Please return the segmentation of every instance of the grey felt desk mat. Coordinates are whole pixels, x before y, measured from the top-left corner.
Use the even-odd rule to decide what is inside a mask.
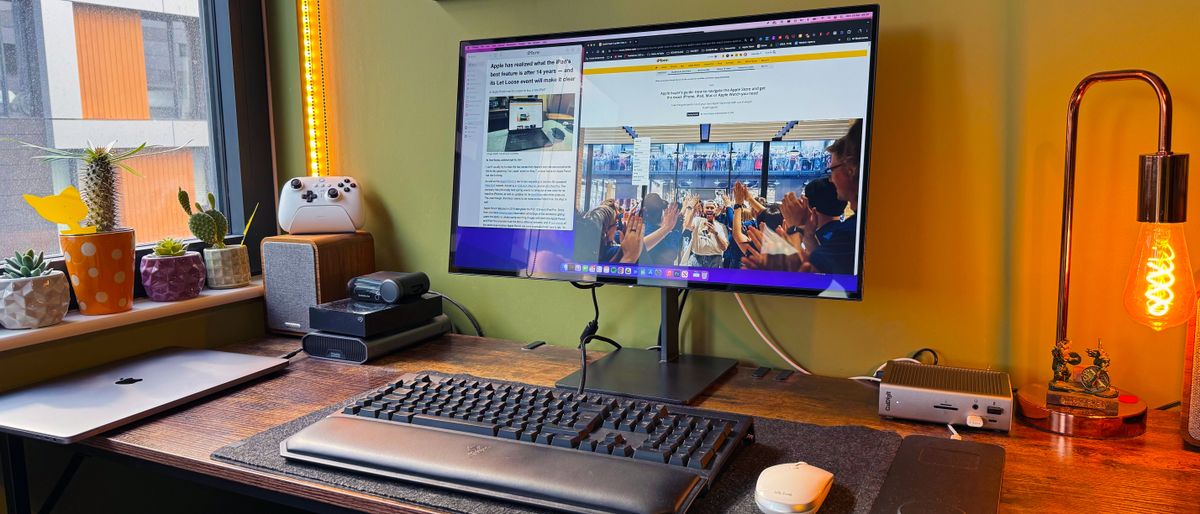
[[[858,426],[820,426],[767,418],[754,418],[756,441],[752,444],[743,446],[707,493],[696,500],[689,513],[758,512],[754,502],[754,487],[760,470],[775,464],[803,461],[832,472],[835,476],[834,484],[820,511],[824,514],[869,512],[901,442],[899,434]],[[220,449],[211,456],[215,459],[260,470],[278,473],[449,512],[476,514],[544,513],[549,511],[459,492],[352,473],[284,459],[279,454],[280,443],[303,428],[341,408],[340,404],[301,417]]]

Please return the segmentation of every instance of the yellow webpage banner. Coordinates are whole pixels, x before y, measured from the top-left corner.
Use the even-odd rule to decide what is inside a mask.
[[[709,61],[700,61],[673,63],[664,63],[641,65],[598,68],[585,68],[582,74],[587,75],[655,71],[666,71],[763,64],[774,63],[843,58],[864,57],[868,55],[867,50],[848,50],[846,51],[824,52],[775,56],[749,57]]]

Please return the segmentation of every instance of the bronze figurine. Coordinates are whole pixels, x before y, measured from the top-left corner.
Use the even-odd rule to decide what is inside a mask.
[[[1053,375],[1048,387],[1051,391],[1078,392],[1081,388],[1071,383],[1071,366],[1077,365],[1082,362],[1082,358],[1078,353],[1071,351],[1069,341],[1065,340],[1059,340],[1055,345],[1051,352],[1053,357],[1052,364]]]
[[[1111,387],[1111,381],[1107,369],[1112,361],[1102,346],[1102,341],[1098,341],[1098,347],[1094,349],[1086,349],[1088,356],[1093,358],[1093,365],[1086,368],[1080,373],[1079,380],[1085,392],[1103,398],[1116,398],[1120,392],[1115,388]]]

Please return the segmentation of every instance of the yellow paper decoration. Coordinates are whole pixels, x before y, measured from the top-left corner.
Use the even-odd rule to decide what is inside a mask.
[[[91,226],[82,227],[78,224],[88,215],[88,209],[81,199],[78,190],[71,185],[58,194],[39,197],[29,194],[22,195],[26,202],[42,217],[50,222],[68,226],[61,233],[66,235],[85,234],[95,233],[97,227]]]

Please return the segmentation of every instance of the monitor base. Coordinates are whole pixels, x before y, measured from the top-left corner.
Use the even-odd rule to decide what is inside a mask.
[[[669,361],[660,361],[660,351],[625,348],[613,352],[587,365],[585,391],[634,397],[661,402],[680,404],[691,403],[709,387],[737,365],[737,361],[733,359],[693,355],[680,355]],[[577,389],[580,379],[580,370],[557,381],[556,387]]]

